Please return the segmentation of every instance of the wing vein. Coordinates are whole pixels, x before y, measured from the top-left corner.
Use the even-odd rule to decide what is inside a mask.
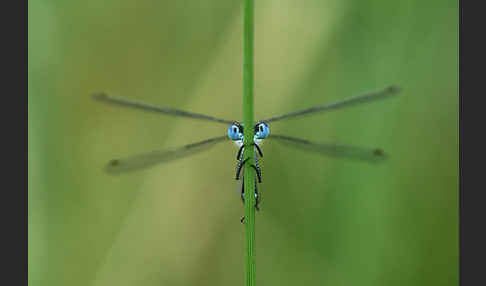
[[[347,145],[341,145],[329,143],[320,143],[314,142],[304,139],[287,136],[285,135],[272,134],[267,138],[275,139],[282,143],[292,147],[325,155],[340,158],[344,158],[372,162],[376,162],[383,161],[387,156],[382,149],[376,148],[370,148]]]
[[[160,113],[168,115],[175,116],[191,118],[227,124],[232,124],[234,121],[219,118],[207,115],[166,107],[158,106],[133,100],[106,94],[107,93],[98,93],[93,95],[94,99],[101,102],[123,106],[148,111]]]
[[[120,159],[113,159],[106,165],[105,170],[107,173],[116,174],[135,171],[153,166],[157,164],[164,163],[201,152],[228,138],[227,136],[218,136],[182,146],[177,148],[164,150],[156,150]]]
[[[293,118],[313,113],[333,110],[358,104],[380,99],[386,98],[392,95],[396,95],[401,90],[395,86],[390,86],[384,89],[352,97],[339,101],[325,105],[317,106],[281,115],[272,117],[261,121],[266,122],[273,122],[289,118]]]

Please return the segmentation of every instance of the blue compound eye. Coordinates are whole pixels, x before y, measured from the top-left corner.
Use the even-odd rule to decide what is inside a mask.
[[[262,139],[266,138],[269,134],[269,129],[268,125],[264,122],[260,122],[255,125],[255,135],[256,139]]]
[[[237,125],[237,124],[233,124],[228,127],[228,137],[232,140],[240,140],[242,137],[243,136],[240,130],[240,126]]]

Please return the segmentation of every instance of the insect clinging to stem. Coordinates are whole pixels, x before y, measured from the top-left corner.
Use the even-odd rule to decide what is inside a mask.
[[[218,143],[230,139],[239,147],[237,154],[236,180],[240,180],[240,171],[249,158],[243,158],[245,145],[243,143],[243,131],[245,127],[241,122],[219,118],[208,115],[185,111],[167,107],[153,105],[104,93],[94,94],[95,99],[101,102],[152,112],[175,116],[209,121],[228,125],[227,135],[212,137],[174,149],[153,151],[121,159],[113,159],[107,164],[105,169],[108,173],[115,174],[138,170],[200,152]],[[399,94],[400,88],[392,85],[380,90],[351,97],[325,105],[321,105],[260,120],[253,126],[254,136],[252,144],[255,148],[254,154],[255,164],[250,166],[256,171],[255,196],[255,209],[259,210],[259,201],[257,185],[262,179],[258,158],[264,157],[260,146],[265,139],[272,139],[302,149],[338,157],[345,157],[372,162],[380,161],[385,158],[384,150],[377,148],[365,148],[353,146],[319,143],[300,138],[270,133],[269,123],[316,113],[334,110],[387,98]],[[241,197],[244,204],[244,184],[242,180]]]

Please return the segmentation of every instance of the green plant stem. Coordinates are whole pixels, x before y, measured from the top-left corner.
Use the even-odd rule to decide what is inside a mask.
[[[243,19],[243,112],[244,134],[244,158],[249,158],[244,167],[244,173],[245,211],[246,241],[246,286],[256,286],[255,271],[255,199],[254,195],[255,181],[255,171],[250,167],[254,163],[254,154],[253,137],[254,108],[253,110],[254,71],[253,67],[254,57],[254,0],[244,0]]]

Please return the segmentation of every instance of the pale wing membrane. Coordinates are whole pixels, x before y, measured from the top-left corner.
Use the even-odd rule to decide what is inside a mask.
[[[308,140],[282,135],[278,135],[272,134],[267,138],[274,139],[283,144],[305,150],[333,157],[350,159],[353,160],[364,161],[372,163],[377,163],[385,160],[387,156],[382,149],[376,148],[367,148],[354,146],[312,142]]]
[[[223,119],[217,118],[212,116],[201,114],[180,110],[167,107],[163,107],[124,98],[106,94],[106,93],[93,94],[93,98],[101,102],[123,106],[137,109],[147,111],[160,113],[173,116],[185,117],[197,119],[204,120],[226,124],[232,124],[234,121]]]
[[[390,86],[385,89],[351,97],[343,100],[326,105],[312,107],[310,108],[282,115],[269,118],[261,121],[266,122],[273,122],[289,118],[293,118],[313,113],[333,110],[345,107],[349,107],[355,105],[368,102],[386,98],[399,93],[400,89],[396,86]]]
[[[108,173],[113,174],[117,174],[139,170],[153,166],[157,164],[164,163],[184,157],[206,150],[217,143],[228,139],[227,135],[218,137],[211,138],[183,146],[178,148],[166,150],[157,150],[121,159],[113,159],[106,165],[105,170]]]

